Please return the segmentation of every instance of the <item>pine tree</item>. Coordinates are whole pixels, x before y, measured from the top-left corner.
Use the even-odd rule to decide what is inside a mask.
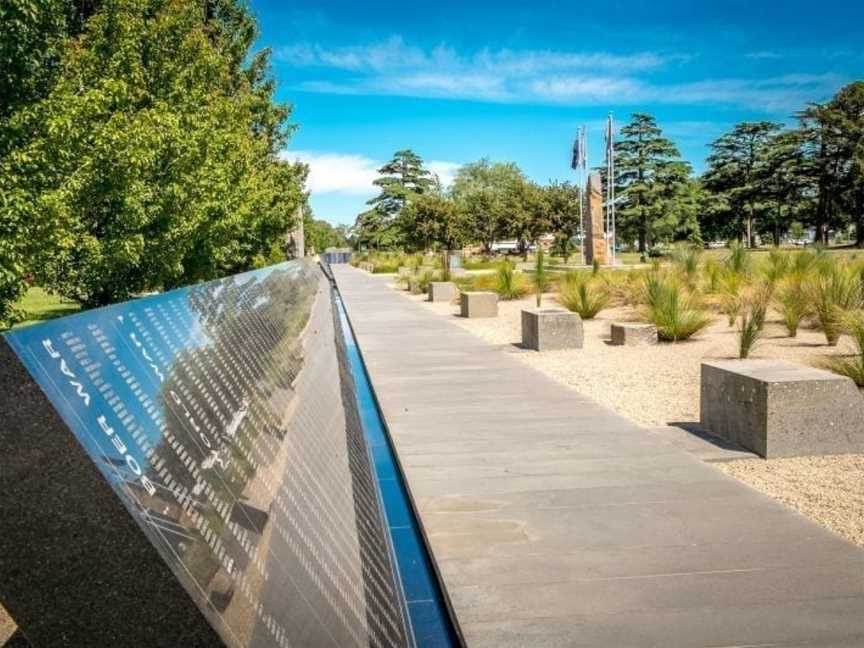
[[[808,144],[812,158],[812,165],[818,188],[818,199],[816,217],[817,235],[826,242],[828,226],[841,224],[843,215],[848,214],[856,231],[856,245],[864,248],[864,81],[858,81],[844,87],[826,104],[813,104],[802,113],[802,129]]]
[[[722,198],[726,218],[737,220],[736,234],[739,240],[745,239],[750,247],[754,247],[756,231],[754,226],[760,214],[759,196],[761,187],[757,174],[757,166],[772,138],[782,127],[777,123],[762,121],[760,122],[745,122],[737,124],[732,131],[723,135],[710,145],[712,152],[708,159],[708,169],[703,178],[705,187]]]
[[[412,198],[428,193],[436,187],[436,179],[423,165],[422,159],[410,149],[404,149],[396,152],[391,160],[378,169],[380,177],[372,183],[381,189],[379,195],[366,202],[371,208],[358,217],[357,226],[364,239],[368,240],[373,247],[391,247],[402,243],[397,219]]]
[[[623,138],[615,143],[616,171],[615,183],[617,200],[617,230],[623,238],[636,238],[640,252],[643,256],[655,241],[669,239],[678,228],[679,216],[674,206],[677,194],[686,187],[690,173],[689,164],[680,160],[680,152],[672,141],[664,137],[653,116],[642,113],[634,113],[629,124],[620,129]]]

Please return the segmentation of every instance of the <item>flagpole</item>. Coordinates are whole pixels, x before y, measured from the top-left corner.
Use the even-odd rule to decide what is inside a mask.
[[[609,136],[610,142],[609,146],[610,160],[610,185],[611,200],[610,204],[611,212],[611,234],[612,256],[612,264],[615,265],[617,261],[616,238],[616,219],[617,213],[615,186],[615,161],[614,138],[614,118],[610,111],[609,120]]]

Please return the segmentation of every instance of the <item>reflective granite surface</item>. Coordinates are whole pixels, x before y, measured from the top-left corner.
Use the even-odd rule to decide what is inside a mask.
[[[338,646],[409,646],[402,594],[396,580],[382,513],[357,412],[351,376],[338,349],[330,285],[319,269],[307,261],[289,263],[41,324],[10,333],[4,337],[125,506],[226,645],[239,647]]]

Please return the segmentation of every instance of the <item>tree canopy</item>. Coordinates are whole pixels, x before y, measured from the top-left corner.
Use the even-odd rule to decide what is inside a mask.
[[[291,133],[290,107],[273,101],[274,84],[268,75],[269,51],[251,52],[256,33],[254,20],[239,0],[208,0],[200,4],[179,0],[106,0],[97,3],[78,1],[70,12],[67,3],[41,3],[27,35],[10,37],[4,24],[0,53],[20,61],[21,70],[50,64],[44,76],[22,84],[23,71],[11,70],[3,79],[3,90],[17,98],[11,113],[0,118],[0,252],[1,282],[19,286],[26,273],[45,287],[88,305],[99,305],[126,298],[136,292],[198,281],[246,269],[260,253],[268,253],[292,226],[297,207],[305,201],[303,190],[306,168],[277,157]],[[25,46],[16,41],[42,43],[30,62],[11,52]],[[20,21],[33,12],[3,13],[3,21]]]

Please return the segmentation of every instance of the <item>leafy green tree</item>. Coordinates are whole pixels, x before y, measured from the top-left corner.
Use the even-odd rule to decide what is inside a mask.
[[[566,263],[575,248],[574,239],[579,233],[580,221],[579,211],[580,191],[576,186],[568,182],[552,182],[544,188],[546,203],[546,213],[548,217],[551,231],[555,235],[554,250],[563,256]]]
[[[85,23],[80,37],[65,42],[53,85],[42,98],[24,105],[1,124],[14,142],[0,159],[0,221],[3,233],[15,228],[28,244],[16,254],[32,263],[31,271],[42,285],[90,306],[124,299],[136,292],[193,282],[247,269],[292,227],[296,207],[305,200],[302,190],[306,167],[281,161],[277,156],[290,134],[289,107],[272,102],[272,83],[267,77],[267,52],[248,57],[255,36],[254,21],[240,3],[227,0],[191,3],[180,0],[105,0]]]
[[[438,194],[428,193],[419,196],[412,200],[401,213],[400,225],[410,246],[416,249],[430,250],[434,243],[446,250],[451,250],[461,247],[465,236],[464,219],[452,199]]]
[[[486,159],[482,159],[477,162],[464,165],[459,169],[450,189],[450,193],[464,217],[468,241],[482,244],[486,252],[490,252],[494,242],[508,235],[508,230],[513,207],[513,197],[517,195],[519,189],[526,181],[524,174],[514,163],[493,163]]]
[[[505,228],[506,234],[518,240],[520,250],[527,261],[528,252],[531,243],[537,241],[539,237],[550,230],[552,225],[546,192],[538,184],[525,180],[513,185],[505,196],[507,211],[509,215]]]
[[[344,226],[335,227],[325,220],[314,219],[311,210],[305,210],[304,219],[304,234],[307,253],[313,250],[318,253],[322,252],[328,248],[332,247],[339,248],[347,247],[349,244]]]
[[[640,253],[644,255],[656,240],[670,240],[679,229],[678,196],[690,188],[688,184],[690,173],[689,164],[680,160],[680,153],[672,141],[664,137],[652,114],[635,113],[628,124],[621,129],[622,138],[615,142],[616,176],[614,180],[616,191],[616,229],[623,239],[637,240]]]
[[[740,123],[711,144],[711,153],[708,159],[708,169],[703,177],[704,186],[722,198],[718,205],[724,212],[718,215],[736,223],[735,232],[739,241],[744,239],[751,248],[755,245],[756,229],[754,225],[762,212],[761,197],[762,186],[757,173],[757,167],[773,137],[781,128],[780,124],[765,121]]]

